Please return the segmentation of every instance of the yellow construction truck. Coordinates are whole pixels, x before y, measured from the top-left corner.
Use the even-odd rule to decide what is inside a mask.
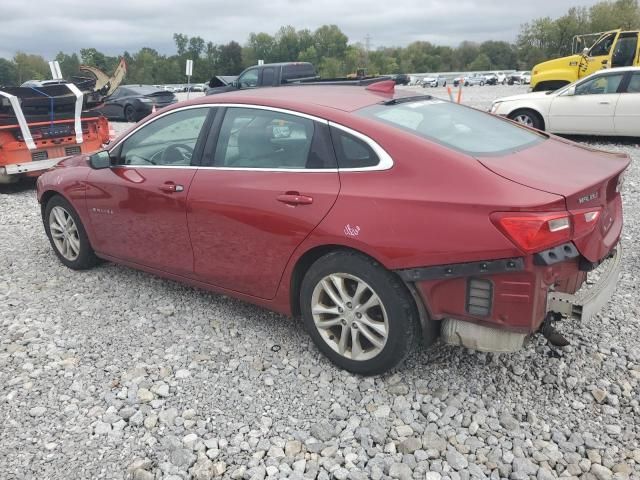
[[[531,79],[531,90],[538,91],[555,90],[604,68],[611,68],[629,66],[640,66],[640,52],[639,31],[624,31],[618,29],[610,31],[577,36],[573,38],[572,52],[580,52],[572,55],[540,63],[533,68]]]

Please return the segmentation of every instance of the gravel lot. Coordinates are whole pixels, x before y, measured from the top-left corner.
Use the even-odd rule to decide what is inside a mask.
[[[509,355],[482,354],[444,346],[415,352],[395,373],[365,379],[334,368],[312,345],[300,323],[252,306],[112,264],[81,273],[66,269],[56,260],[43,231],[32,184],[23,184],[0,192],[0,479],[107,479],[164,480],[224,478],[412,479],[528,478],[544,480],[559,477],[589,479],[640,478],[640,366],[638,280],[640,273],[640,148],[635,141],[581,139],[600,148],[629,152],[634,157],[625,186],[624,268],[615,298],[598,317],[582,325],[570,321],[561,326],[573,345],[555,353],[538,337],[521,353]],[[484,87],[465,88],[462,101],[485,109],[495,97],[525,91],[524,87]],[[447,95],[444,89],[428,89],[429,94]]]

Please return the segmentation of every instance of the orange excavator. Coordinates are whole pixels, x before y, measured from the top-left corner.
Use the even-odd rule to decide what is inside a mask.
[[[37,176],[68,156],[96,151],[109,141],[109,125],[106,118],[92,110],[102,104],[105,98],[119,86],[126,74],[126,64],[122,58],[111,77],[94,67],[81,66],[80,71],[85,76],[73,77],[71,81],[62,80],[34,81],[25,82],[21,87],[0,87],[0,184],[15,183],[23,176]]]

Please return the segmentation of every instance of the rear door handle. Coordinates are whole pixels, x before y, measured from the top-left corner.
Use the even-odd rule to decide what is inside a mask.
[[[175,193],[184,191],[184,187],[182,185],[176,184],[173,182],[164,182],[166,183],[162,185],[158,188],[162,191],[168,193]]]
[[[603,105],[607,105],[611,103],[608,101],[600,101],[599,104]]]
[[[291,205],[307,205],[313,203],[313,198],[308,196],[302,195],[297,192],[287,192],[287,193],[279,195],[276,197],[278,201]]]

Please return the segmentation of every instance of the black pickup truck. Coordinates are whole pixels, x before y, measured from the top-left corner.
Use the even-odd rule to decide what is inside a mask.
[[[310,81],[317,80],[318,76],[313,65],[306,62],[284,62],[282,63],[275,63],[253,66],[246,69],[237,77],[231,80],[230,77],[213,77],[209,83],[206,91],[206,95],[210,95],[239,89],[243,89],[283,85],[288,83],[297,82],[304,80]]]
[[[235,90],[265,87],[273,87],[291,84],[318,84],[329,85],[333,84],[340,85],[367,85],[379,81],[393,78],[389,76],[368,76],[364,74],[360,76],[337,78],[320,78],[312,64],[307,62],[285,62],[252,66],[244,70],[238,77],[216,76],[211,79],[206,90],[206,96]]]

